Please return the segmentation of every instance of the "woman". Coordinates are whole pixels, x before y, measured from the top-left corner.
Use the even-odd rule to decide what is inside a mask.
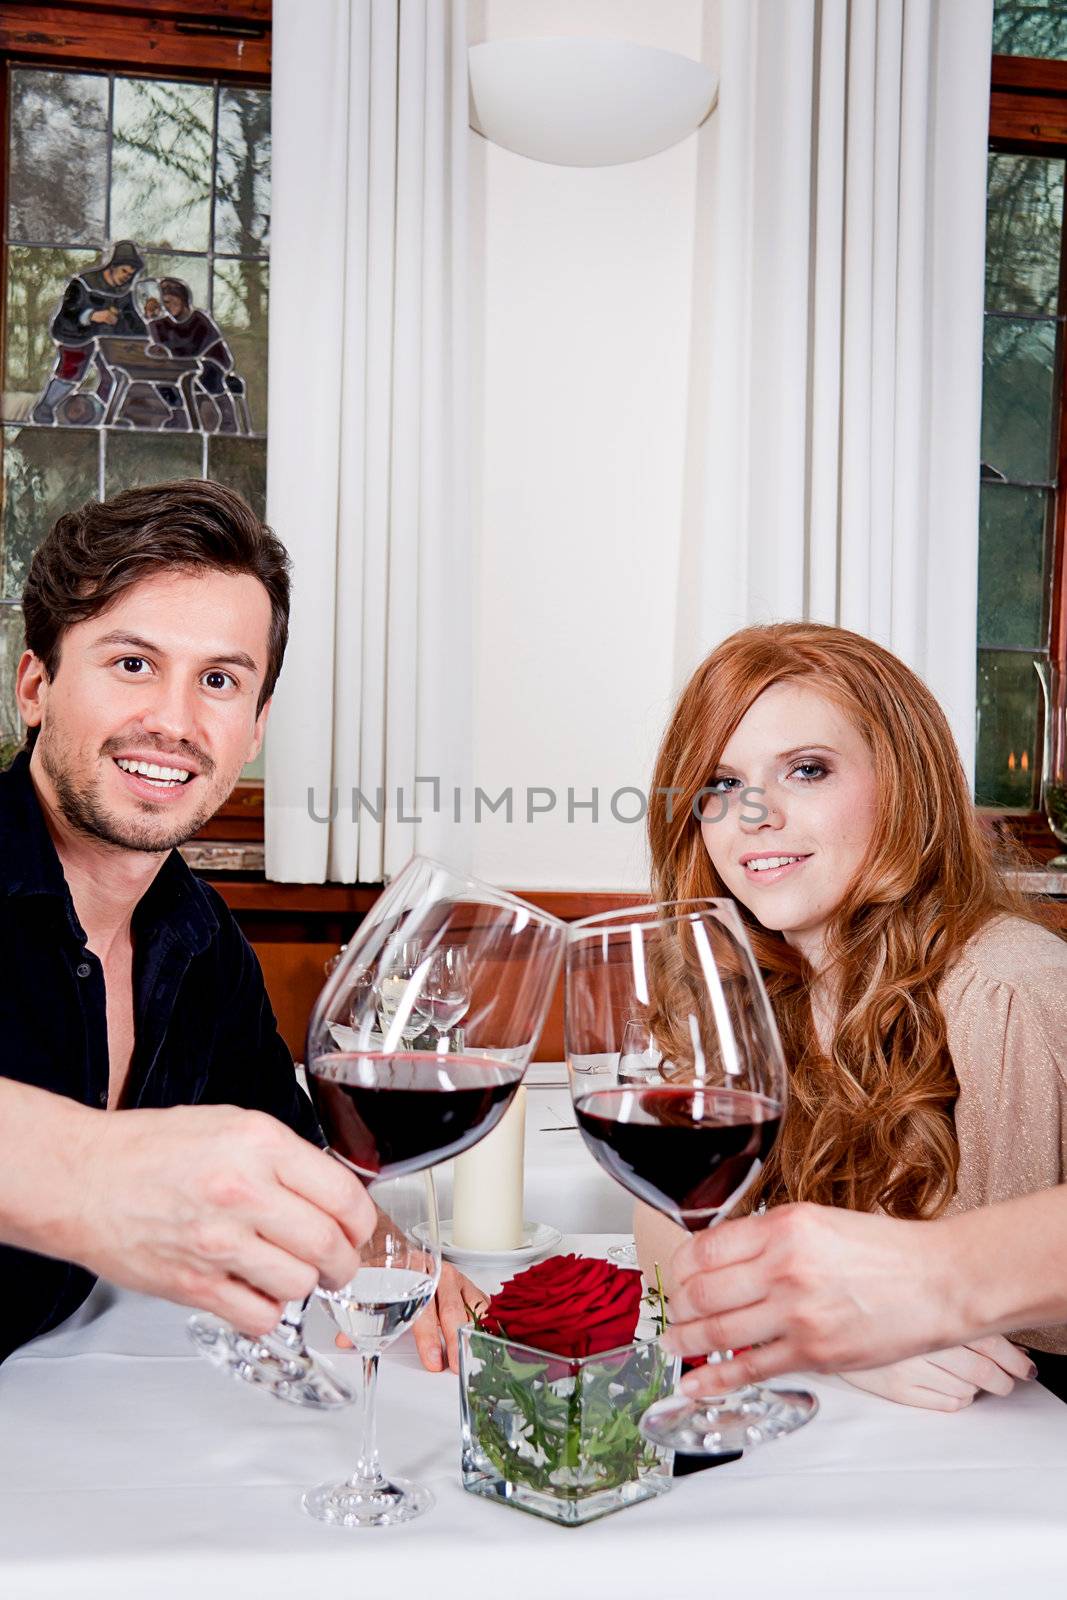
[[[649,824],[655,898],[729,895],[738,903],[767,984],[790,1067],[790,1102],[783,1131],[754,1201],[806,1200],[923,1219],[1008,1198],[1063,1181],[1067,1163],[1067,946],[1039,924],[1003,881],[977,819],[945,714],[920,680],[890,652],[855,634],[813,623],[751,627],[730,637],[697,669],[678,702],[659,752]],[[889,1398],[948,1410],[967,1403],[981,1387],[1003,1393],[1032,1370],[1026,1353],[998,1337],[929,1358],[917,1358],[848,1379]],[[1067,1327],[1014,1333],[1050,1371],[1067,1353]],[[665,1259],[674,1244],[648,1212],[637,1219],[643,1260]]]

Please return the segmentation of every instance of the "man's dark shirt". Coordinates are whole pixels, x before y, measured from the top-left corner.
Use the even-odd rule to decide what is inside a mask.
[[[312,1107],[296,1082],[290,1053],[279,1035],[257,960],[220,897],[194,876],[174,851],[135,910],[133,976],[135,1043],[123,1106],[157,1108],[200,1103],[231,1104],[268,1111],[313,1141],[320,1142]],[[107,1104],[109,1073],[105,988],[101,963],[89,949],[29,775],[29,758],[23,753],[0,778],[0,1074],[98,1108]],[[27,1340],[59,1324],[83,1302],[96,1280],[81,1267],[0,1245],[0,1275],[5,1313],[0,1321],[0,1361]]]

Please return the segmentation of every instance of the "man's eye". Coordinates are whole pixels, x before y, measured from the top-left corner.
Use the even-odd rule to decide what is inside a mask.
[[[132,656],[128,656],[121,659],[119,664],[124,672],[130,675],[143,675],[142,669],[146,669],[148,664],[143,658]]]
[[[208,688],[220,690],[236,686],[236,680],[229,674],[220,670],[211,670],[204,675],[203,681]]]

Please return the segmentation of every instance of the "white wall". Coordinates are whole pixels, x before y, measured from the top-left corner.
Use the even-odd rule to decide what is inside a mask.
[[[676,633],[685,584],[679,569],[682,530],[698,467],[687,448],[691,305],[706,268],[706,239],[698,221],[698,184],[705,184],[715,117],[700,134],[647,161],[616,168],[569,170],[528,161],[472,135],[473,508],[476,559],[475,782],[494,796],[510,785],[517,805],[513,822],[486,814],[475,830],[475,872],[514,887],[639,887],[647,877],[643,826],[613,821],[608,800],[625,785],[646,789],[655,749],[676,690]],[[621,37],[714,62],[714,0],[706,18],[701,0],[487,0],[471,6],[471,40],[570,33]],[[533,785],[556,792],[556,811],[526,823],[526,792]],[[600,821],[584,810],[567,820],[567,789],[581,800],[600,790]]]

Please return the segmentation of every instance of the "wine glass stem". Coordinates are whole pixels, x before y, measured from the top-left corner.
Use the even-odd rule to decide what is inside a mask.
[[[285,1304],[282,1315],[275,1331],[277,1338],[292,1350],[304,1349],[304,1334],[303,1327],[305,1315],[311,1296],[300,1300],[293,1300]]]
[[[360,1412],[360,1436],[359,1455],[354,1473],[349,1480],[350,1487],[357,1488],[383,1481],[376,1442],[376,1399],[379,1353],[362,1356],[362,1400]]]

